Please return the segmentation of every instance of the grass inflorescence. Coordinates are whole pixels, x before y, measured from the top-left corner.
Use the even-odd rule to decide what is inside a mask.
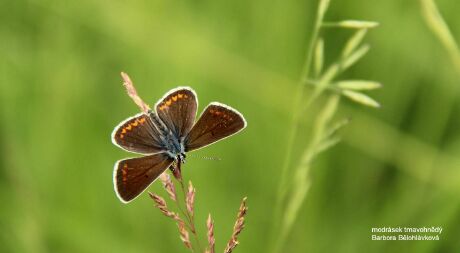
[[[184,208],[178,200],[178,196],[175,192],[175,186],[168,174],[164,174],[161,178],[164,187],[171,200],[175,203],[177,208],[180,212],[180,214],[171,210],[167,205],[165,200],[163,198],[156,194],[149,192],[150,196],[155,203],[155,206],[166,216],[173,219],[177,224],[179,231],[179,236],[185,247],[193,252],[202,252],[211,253],[215,252],[214,222],[209,214],[206,223],[208,243],[207,247],[203,250],[196,227],[194,214],[195,198],[196,191],[191,181],[189,181],[188,189],[186,190],[181,177],[175,177],[178,182],[181,186],[183,196],[185,197],[183,202]],[[231,237],[224,251],[226,253],[231,253],[239,243],[238,236],[244,228],[245,218],[247,212],[246,199],[245,197],[241,203]],[[195,243],[192,243],[190,239],[190,232],[193,236]],[[186,218],[185,219],[181,219],[181,215]]]
[[[149,196],[155,202],[155,207],[159,209],[162,214],[170,218],[176,222],[178,229],[180,238],[186,248],[193,252],[215,253],[214,222],[209,214],[206,224],[207,230],[208,244],[207,248],[203,248],[196,228],[195,219],[195,203],[196,189],[190,180],[186,189],[179,162],[175,163],[171,166],[171,173],[179,184],[183,199],[180,200],[176,190],[176,186],[166,170],[159,177],[165,190],[171,201],[175,203],[177,211],[173,211],[167,204],[166,200],[157,194],[149,192]],[[248,207],[246,204],[246,196],[241,203],[231,237],[224,250],[224,253],[231,253],[239,243],[238,236],[243,230]],[[131,79],[126,73],[122,72],[123,83],[129,95],[142,112],[146,113],[150,108],[140,97],[137,92]],[[190,238],[190,232],[194,239],[194,244]]]
[[[297,110],[292,117],[290,134],[278,192],[272,243],[270,247],[272,252],[281,252],[288,236],[297,218],[299,210],[304,202],[311,184],[310,172],[313,160],[320,154],[337,144],[340,140],[336,132],[350,121],[346,119],[335,121],[334,117],[338,109],[341,96],[351,101],[365,106],[377,108],[380,104],[364,92],[380,88],[381,84],[375,81],[363,80],[337,80],[339,76],[357,63],[366,55],[370,48],[369,44],[362,44],[369,29],[377,27],[379,23],[372,21],[346,20],[335,22],[323,21],[331,2],[328,0],[320,0],[309,46],[297,90],[297,98],[294,105]],[[353,29],[355,31],[346,42],[339,57],[325,68],[325,52],[326,44],[321,34],[325,28]],[[309,141],[302,147],[303,151],[297,163],[292,162],[294,145],[294,141],[298,136],[302,118],[314,103],[319,110],[310,113],[315,115]],[[305,91],[308,87],[310,92],[307,96]]]

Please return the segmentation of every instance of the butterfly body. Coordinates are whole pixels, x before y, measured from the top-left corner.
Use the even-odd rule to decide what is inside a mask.
[[[186,153],[204,147],[238,132],[246,127],[246,122],[241,113],[226,105],[215,102],[209,104],[195,123],[198,102],[196,94],[190,87],[179,87],[170,91],[156,103],[155,110],[150,110],[146,113],[140,113],[120,123],[114,130],[112,134],[112,142],[117,146],[127,151],[146,155],[142,157],[120,160],[115,164],[114,173],[114,187],[118,197],[122,202],[126,203],[134,199],[140,194],[162,173],[175,162],[179,164],[185,162]]]
[[[180,138],[178,137],[177,133],[175,133],[171,130],[166,128],[159,117],[153,111],[149,110],[148,114],[152,122],[156,122],[155,125],[159,127],[161,146],[168,156],[172,158],[177,160],[184,161],[185,158],[184,137]]]

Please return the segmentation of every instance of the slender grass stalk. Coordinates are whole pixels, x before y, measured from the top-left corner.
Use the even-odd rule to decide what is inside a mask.
[[[317,117],[313,131],[313,136],[303,154],[302,153],[301,161],[296,168],[292,183],[293,187],[296,191],[292,191],[286,206],[285,212],[283,217],[281,229],[279,235],[279,243],[276,244],[275,252],[278,252],[282,246],[281,244],[287,236],[296,219],[301,206],[306,196],[311,184],[311,181],[308,175],[311,167],[311,163],[318,152],[318,148],[320,148],[328,125],[337,109],[340,96],[335,94],[333,94],[328,100],[325,106]],[[323,151],[324,147],[322,147]]]
[[[444,20],[437,7],[433,0],[420,0],[422,8],[422,13],[426,23],[430,29],[435,35],[439,40],[444,47],[448,54],[458,73],[460,74],[460,51],[458,45],[455,40],[448,26]]]
[[[420,0],[421,5],[422,9],[422,15],[428,27],[439,41],[449,56],[451,62],[458,76],[460,76],[460,52],[459,47],[453,35],[439,10],[434,0]],[[439,117],[442,122],[438,123],[439,127],[438,133],[442,133],[446,131],[449,119],[453,113],[453,106],[449,106],[451,107],[446,107],[448,111],[444,117]],[[449,100],[444,101],[444,103],[448,102],[452,105],[458,96],[458,92],[451,93],[455,95],[446,97]],[[442,138],[442,134],[438,134],[436,142],[440,142]],[[456,92],[459,86],[456,86]],[[432,173],[432,169],[431,167],[430,173]]]
[[[236,221],[234,225],[232,234],[230,239],[224,251],[224,253],[232,253],[233,251],[239,243],[238,238],[239,235],[244,228],[245,224],[245,217],[247,213],[248,208],[246,204],[247,197],[244,197],[240,205],[238,212]]]
[[[278,233],[276,237],[272,236],[273,246],[269,248],[273,252],[281,252],[282,248],[303,204],[311,184],[310,173],[312,161],[321,153],[337,144],[341,140],[333,134],[348,122],[348,120],[333,124],[331,128],[329,124],[338,108],[339,100],[342,95],[357,103],[372,107],[379,107],[378,103],[370,97],[357,91],[366,90],[372,90],[380,87],[379,83],[368,81],[344,81],[334,84],[333,80],[340,74],[358,62],[369,50],[369,45],[360,45],[369,28],[377,27],[378,23],[370,21],[349,20],[336,23],[322,22],[330,2],[320,0],[313,32],[296,95],[295,108],[290,132],[285,160],[283,164],[280,185],[277,195],[277,201],[275,209],[275,223],[273,231]],[[289,173],[291,167],[292,151],[299,127],[301,116],[304,116],[307,110],[325,91],[334,91],[325,104],[314,121],[312,134],[296,167]],[[346,43],[339,59],[331,64],[323,73],[324,57],[324,41],[319,38],[320,29],[325,23],[327,27],[350,28],[359,29]],[[308,98],[304,99],[304,86],[312,85],[314,89]],[[315,65],[311,74],[312,61]],[[277,224],[278,219],[282,224]]]
[[[288,170],[290,166],[290,163],[294,141],[297,134],[299,119],[303,112],[301,104],[305,87],[305,83],[309,78],[311,66],[313,59],[313,52],[318,39],[324,16],[328,8],[330,1],[328,0],[321,0],[318,6],[317,17],[313,28],[313,32],[305,58],[304,65],[296,91],[296,96],[294,104],[295,111],[291,120],[286,152],[284,162],[281,171],[281,175],[276,204],[275,217],[276,219],[281,211],[282,201],[286,193],[287,185],[286,187],[287,182]],[[310,102],[307,104],[311,104],[311,100]]]
[[[203,252],[202,248],[196,229],[194,220],[194,216],[191,212],[190,208],[186,207],[185,215],[187,218],[189,222],[190,226],[190,230],[192,233],[196,242],[199,252]],[[184,203],[186,203],[186,206],[190,206],[189,201],[187,196],[188,196],[185,186],[182,179],[178,180],[180,184],[182,193],[184,197]],[[193,203],[190,205],[193,206]]]
[[[315,52],[314,60],[315,58],[314,65],[314,73],[315,77],[317,77],[321,74],[324,62],[324,40],[320,38],[317,42],[315,48]]]
[[[214,227],[214,222],[211,217],[211,214],[209,214],[206,223],[207,228],[208,246],[205,252],[208,253],[215,253],[215,246]]]
[[[317,66],[316,69],[318,70],[321,68],[317,65],[320,64],[322,69],[323,49],[323,43],[321,39],[319,49],[317,45],[318,45],[319,34],[323,23],[324,16],[330,4],[330,0],[320,0],[318,5],[317,14],[314,24],[312,33],[302,70],[295,94],[294,109],[293,117],[291,119],[286,152],[285,157],[281,171],[281,176],[277,194],[274,215],[274,220],[279,222],[282,209],[284,205],[283,202],[288,191],[288,175],[295,138],[297,135],[299,124],[299,120],[301,117],[303,111],[302,102],[304,94],[305,84],[310,78],[311,67],[314,55],[315,47],[317,47],[317,55],[322,58],[316,62]],[[273,234],[271,242],[274,245],[271,248],[273,252],[276,252],[281,246],[283,240]],[[278,223],[275,221],[275,227],[272,231],[277,234],[278,228]],[[307,103],[309,105],[313,103],[314,97],[311,97]]]

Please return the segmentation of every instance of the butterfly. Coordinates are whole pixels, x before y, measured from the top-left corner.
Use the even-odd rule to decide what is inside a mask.
[[[198,104],[197,96],[194,90],[189,87],[178,87],[166,93],[155,105],[154,110],[149,110],[145,113],[140,113],[121,122],[112,132],[112,143],[126,151],[146,155],[141,157],[120,160],[115,163],[113,174],[114,189],[121,202],[128,203],[137,197],[167,169],[172,165],[185,162],[187,152],[193,151],[209,145],[237,133],[246,127],[247,123],[242,114],[229,106],[216,102],[210,103],[204,110],[196,122],[195,121]]]

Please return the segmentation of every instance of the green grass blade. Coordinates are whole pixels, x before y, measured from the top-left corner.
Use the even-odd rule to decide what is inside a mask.
[[[360,29],[348,40],[342,52],[342,56],[343,58],[347,58],[359,45],[361,43],[367,32],[367,29]]]
[[[345,81],[340,81],[336,83],[336,86],[341,89],[346,90],[372,90],[377,89],[382,87],[382,86],[379,82],[362,80],[343,80]]]
[[[325,27],[334,27],[352,29],[369,29],[377,27],[380,23],[372,21],[352,20],[342,20],[344,21],[334,22],[327,22],[322,25]]]
[[[348,90],[346,90],[342,92],[343,95],[353,101],[361,104],[366,106],[378,108],[381,105],[376,101],[368,96],[362,93],[357,92]]]
[[[458,45],[455,40],[448,26],[439,11],[434,1],[432,0],[420,0],[422,7],[422,13],[426,23],[430,29],[435,35],[447,51],[452,62],[456,68],[456,69],[460,74],[460,51]]]

